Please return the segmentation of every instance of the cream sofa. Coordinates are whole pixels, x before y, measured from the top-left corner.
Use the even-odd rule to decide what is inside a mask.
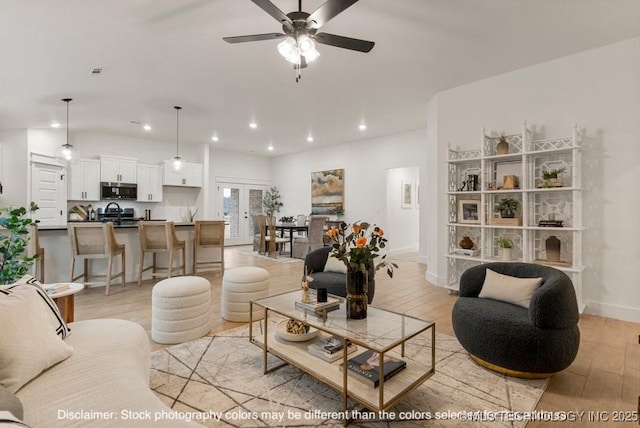
[[[18,390],[15,395],[19,398],[24,409],[24,422],[33,428],[46,427],[113,427],[132,426],[165,427],[200,426],[193,422],[189,423],[164,404],[149,387],[150,361],[150,349],[148,336],[141,326],[130,321],[111,319],[100,319],[76,322],[69,325],[71,333],[64,341],[74,348],[71,356],[43,372]]]

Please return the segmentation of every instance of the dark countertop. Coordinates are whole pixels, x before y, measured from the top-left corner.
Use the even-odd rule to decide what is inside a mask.
[[[44,225],[38,227],[38,231],[66,231],[68,226],[64,225]],[[114,230],[119,230],[123,229],[125,230],[129,229],[133,229],[137,230],[137,224],[127,224],[123,225],[114,225]],[[190,226],[193,227],[195,223],[187,222],[175,222],[175,227],[186,227]],[[92,222],[82,221],[75,222],[71,221],[68,223],[101,223],[96,221]]]

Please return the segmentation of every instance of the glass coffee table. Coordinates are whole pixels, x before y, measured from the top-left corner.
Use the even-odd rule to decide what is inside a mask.
[[[435,373],[435,323],[372,307],[368,308],[366,320],[351,320],[346,318],[346,302],[342,302],[339,309],[324,313],[318,313],[297,309],[295,303],[301,299],[301,291],[293,291],[252,301],[250,305],[250,315],[254,310],[254,304],[264,309],[264,317],[260,324],[255,324],[250,316],[249,340],[263,349],[263,366],[265,374],[289,363],[340,393],[343,399],[344,424],[348,423],[348,401],[351,400],[374,412],[386,412]],[[342,356],[337,361],[328,362],[309,353],[306,348],[312,341],[300,342],[283,340],[277,333],[277,322],[287,319],[301,321],[318,330],[342,340]],[[385,381],[383,376],[384,354],[396,359],[405,359],[405,343],[422,336],[431,342],[431,366],[411,360],[406,360],[406,368]],[[342,366],[346,366],[349,359],[368,350],[379,354],[379,386],[375,387],[355,378],[353,374],[348,375],[349,370],[342,370]],[[268,353],[277,357],[285,363],[268,367]],[[347,353],[347,339],[359,348],[353,353]],[[258,327],[261,332],[253,332]]]

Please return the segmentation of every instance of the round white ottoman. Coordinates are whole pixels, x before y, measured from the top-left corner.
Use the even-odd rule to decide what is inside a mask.
[[[181,343],[199,338],[209,333],[211,329],[211,289],[210,282],[205,278],[193,276],[179,276],[162,280],[153,286],[152,293],[152,320],[151,335],[153,340],[158,343],[169,344]]]
[[[221,308],[222,316],[225,320],[237,322],[249,322],[250,301],[268,296],[269,280],[269,273],[264,269],[257,267],[241,267],[228,270],[224,273],[222,287],[222,295]],[[254,305],[253,320],[258,320],[263,318],[264,312],[263,308]]]

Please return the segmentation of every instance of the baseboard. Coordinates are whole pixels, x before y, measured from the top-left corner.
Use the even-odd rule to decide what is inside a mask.
[[[427,281],[434,285],[442,287],[446,286],[447,280],[446,282],[446,277],[438,276],[427,270],[425,276]]]
[[[598,302],[586,302],[584,313],[617,319],[619,320],[640,323],[640,308],[636,308],[624,306],[607,304]]]
[[[386,253],[390,256],[391,256],[395,254],[409,252],[417,252],[420,248],[416,246],[410,246],[412,247],[396,248],[392,249],[394,250],[390,250]]]

